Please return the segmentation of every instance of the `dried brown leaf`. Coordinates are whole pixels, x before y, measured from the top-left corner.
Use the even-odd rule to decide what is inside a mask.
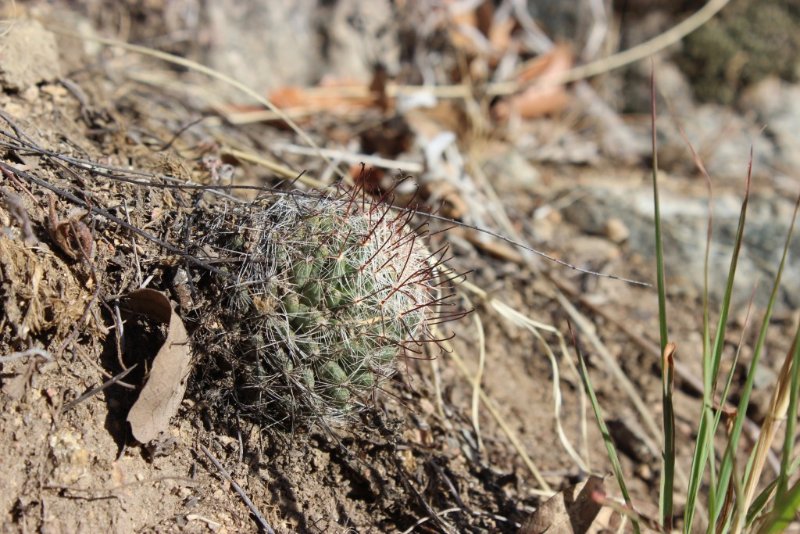
[[[595,476],[590,476],[587,480],[563,490],[552,497],[539,507],[520,528],[519,534],[571,534],[587,532],[596,518],[602,507],[592,496],[596,493],[604,493],[604,486],[603,479]]]
[[[134,311],[142,313],[160,322],[168,324],[167,337],[155,358],[146,383],[139,396],[129,412],[127,419],[130,424],[134,438],[141,443],[149,443],[168,429],[170,419],[176,414],[184,395],[190,370],[191,356],[188,335],[181,319],[173,310],[169,300],[164,294],[152,289],[140,289],[129,294],[126,299],[127,306]]]
[[[494,112],[499,119],[507,119],[513,112],[527,119],[560,112],[565,109],[569,101],[569,94],[563,84],[557,82],[558,78],[572,67],[573,61],[573,56],[569,47],[562,45],[556,45],[552,50],[533,61],[518,77],[517,81],[523,84],[533,82],[519,94],[503,99],[495,106]]]
[[[279,88],[270,93],[269,100],[277,107],[286,110],[308,110],[318,112],[343,113],[358,111],[372,107],[375,103],[375,98],[370,86],[360,81],[345,79],[325,79],[317,87],[307,87],[287,86]]]

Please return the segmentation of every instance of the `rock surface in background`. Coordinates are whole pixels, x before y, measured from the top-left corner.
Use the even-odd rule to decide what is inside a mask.
[[[11,21],[7,21],[0,25],[0,85],[5,89],[21,92],[38,83],[54,80],[60,76],[60,66],[55,36],[46,30],[37,21],[16,19]]]
[[[398,53],[392,8],[387,0],[364,3],[352,1],[342,1],[331,4],[318,0],[274,0],[270,2],[259,2],[251,0],[234,0],[230,2],[209,2],[207,10],[211,39],[207,60],[210,66],[257,90],[267,91],[286,86],[314,86],[326,75],[339,78],[369,81],[373,64],[378,60],[391,63]],[[241,98],[238,93],[231,93],[237,99]]]
[[[800,34],[797,30],[800,19],[800,4],[795,0],[762,0],[758,2],[747,0],[735,0],[715,17],[685,39],[682,53],[676,57],[678,64],[689,77],[696,95],[700,100],[730,104],[736,101],[739,91],[770,76],[777,76],[793,82],[800,74]]]
[[[775,78],[770,78],[758,84],[745,94],[741,105],[745,110],[754,112],[760,122],[765,128],[764,133],[773,142],[776,149],[775,157],[769,162],[777,171],[797,180],[800,176],[800,85],[792,85]]]
[[[775,195],[751,195],[743,246],[735,281],[734,307],[745,306],[755,283],[759,283],[755,303],[764,305],[769,295],[774,275],[779,264],[795,200]],[[684,288],[698,296],[702,295],[704,258],[707,226],[707,201],[702,197],[668,190],[662,185],[660,193],[662,222],[668,288]],[[586,187],[584,195],[563,210],[564,218],[588,233],[606,236],[608,223],[613,220],[621,222],[630,232],[625,244],[630,250],[654,261],[653,199],[651,186],[643,185],[634,189],[627,187]],[[730,194],[714,197],[714,233],[709,273],[710,295],[718,302],[722,298],[739,217],[741,198]],[[796,309],[800,304],[800,239],[794,239],[786,266],[776,307],[780,309]]]

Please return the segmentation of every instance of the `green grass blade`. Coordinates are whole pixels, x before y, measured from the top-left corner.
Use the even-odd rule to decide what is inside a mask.
[[[574,343],[579,361],[582,381],[591,403],[592,408],[606,448],[607,454],[624,500],[627,506],[632,510],[634,509],[624,478],[621,465],[617,451],[614,443],[604,419],[602,412],[589,376],[585,360],[577,344],[578,343]],[[636,534],[640,534],[641,530],[637,521],[632,520],[633,529]]]
[[[701,485],[706,464],[709,457],[709,451],[713,446],[714,422],[710,404],[703,406],[690,473],[686,507],[684,515],[684,527],[683,531],[688,534],[692,531],[692,527],[699,489]],[[713,509],[709,503],[709,510]]]
[[[728,521],[733,520],[733,534],[740,534],[744,523],[744,518],[738,514],[740,503],[744,502],[745,497],[744,490],[742,483],[742,479],[735,475],[736,467],[735,455],[732,464],[732,470],[734,473],[733,480],[734,492],[736,499],[735,501],[737,506],[736,511],[731,518],[724,518]],[[724,531],[728,530],[727,525]]]
[[[674,356],[676,347],[674,343],[667,343],[662,359],[662,397],[664,428],[664,466],[665,472],[662,477],[662,485],[661,490],[669,495],[664,500],[664,504],[660,517],[661,523],[665,531],[670,532],[672,528],[673,493],[675,458],[675,420],[673,402],[674,380]]]
[[[782,452],[780,473],[777,482],[777,495],[776,499],[780,501],[788,491],[788,478],[792,460],[794,453],[795,432],[797,420],[798,395],[800,392],[800,326],[799,324],[793,342],[792,373],[789,406],[787,412],[787,424]]]
[[[710,313],[709,296],[709,269],[713,230],[713,189],[711,179],[704,165],[683,131],[680,132],[686,142],[696,166],[705,178],[708,191],[708,218],[706,236],[706,244],[704,254],[702,307],[703,311],[702,356],[703,382],[703,402],[696,442],[692,460],[684,518],[684,532],[691,532],[699,489],[702,483],[706,464],[709,463],[709,491],[707,507],[713,510],[716,500],[716,476],[714,460],[714,438],[719,419],[714,420],[713,411],[714,388],[716,383],[711,355]]]
[[[751,525],[754,521],[768,505],[770,500],[774,495],[778,483],[778,479],[775,479],[764,488],[758,496],[754,499],[752,504],[747,513],[747,526]]]
[[[759,517],[774,495],[774,503],[782,502],[788,491],[788,481],[792,473],[792,461],[795,437],[796,417],[789,414],[797,414],[798,395],[800,388],[800,325],[799,323],[789,352],[791,361],[789,384],[789,400],[786,415],[786,426],[782,456],[778,477],[774,480],[755,498],[747,511],[746,525],[749,529]]]
[[[751,170],[750,165],[745,185],[745,195],[741,207],[737,230],[717,326],[712,348],[707,346],[710,336],[706,330],[704,337],[703,377],[704,381],[703,402],[703,411],[694,452],[684,517],[684,532],[691,532],[695,513],[697,500],[708,458],[714,455],[714,438],[721,415],[713,416],[713,404],[724,341],[734,284],[743,238],[750,192]],[[709,491],[709,531],[716,524],[727,494],[727,479],[724,485],[718,479],[715,487]],[[723,458],[720,468],[719,478],[726,471],[730,472],[730,463]],[[707,311],[704,310],[704,331],[708,328]],[[711,473],[712,481],[718,478],[717,473]],[[707,301],[703,304],[708,307]]]
[[[736,272],[743,239],[751,183],[752,157],[752,152],[745,185],[745,195],[742,203],[734,246],[719,318],[712,351],[712,358],[709,364],[709,375],[704,378],[708,388],[709,381],[715,385],[724,343],[724,339]],[[709,528],[717,523],[724,504],[732,469],[732,462],[726,448],[726,453],[720,463],[717,485],[715,490],[716,500],[713,507],[709,507]],[[711,391],[704,392],[704,398],[713,394],[714,387],[712,385]],[[692,514],[694,510],[687,509],[687,515]],[[713,442],[713,434],[709,437]],[[709,400],[713,403],[713,396]]]
[[[656,137],[656,106],[654,73],[651,73],[651,112],[652,128],[652,174],[654,205],[654,218],[658,299],[660,342],[661,353],[664,354],[668,341],[667,317],[666,312],[666,291],[662,232],[658,183],[658,171]]]
[[[666,308],[666,291],[662,233],[658,183],[657,145],[656,138],[656,115],[655,74],[653,69],[650,80],[651,90],[652,174],[654,205],[654,215],[657,279],[659,319],[660,343],[662,358],[662,396],[664,441],[659,499],[659,517],[663,526],[671,531],[673,508],[675,453],[674,424],[674,415],[672,403],[671,387],[668,387],[666,378],[671,372],[663,366],[666,361],[667,347],[669,342],[668,335]]]
[[[756,286],[754,287],[749,300],[744,324],[736,352],[732,360],[729,371],[727,375],[719,401],[720,406],[725,406],[727,402],[737,365],[744,342],[750,320],[750,316],[755,296]],[[713,440],[709,443],[708,450],[708,457],[711,463],[710,470],[708,509],[713,510],[717,501],[716,487],[717,483],[715,468],[713,463],[715,459],[715,452]],[[715,435],[725,410],[719,409],[713,419],[711,436]],[[709,523],[709,531],[711,531],[712,523]]]
[[[716,379],[718,375],[723,350],[728,318],[737,268],[742,245],[751,188],[752,166],[752,148],[745,184],[745,193],[741,208],[728,275],[726,281],[726,287],[721,306],[713,347],[710,375],[705,377],[712,387],[711,395],[716,394]]]
[[[783,532],[794,520],[796,514],[800,506],[800,481],[797,481],[786,493],[782,498],[778,500],[772,511],[764,523],[758,531],[759,534],[777,534]]]
[[[742,390],[738,410],[726,449],[721,468],[718,490],[726,488],[730,482],[732,459],[738,447],[740,437],[753,387],[754,380],[766,340],[768,329],[786,262],[793,234],[794,227],[800,202],[800,197],[798,197],[791,222],[788,231],[780,263],[775,278],[770,296],[760,329],[757,341],[753,350],[753,356],[748,371],[744,386]],[[746,502],[739,505],[747,506]],[[745,477],[749,474],[746,469]]]

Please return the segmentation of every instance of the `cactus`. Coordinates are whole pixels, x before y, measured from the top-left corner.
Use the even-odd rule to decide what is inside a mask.
[[[387,203],[366,204],[353,193],[340,197],[312,198],[287,194],[264,205],[258,203],[220,214],[200,241],[204,251],[213,250],[218,262],[225,266],[225,274],[214,279],[226,306],[223,321],[232,341],[229,356],[234,379],[233,396],[241,410],[259,419],[289,422],[293,427],[310,420],[342,418],[366,405],[375,389],[396,370],[397,355],[406,351],[420,353],[423,343],[430,340],[427,324],[438,305],[434,272],[442,254],[431,254],[408,224],[409,212],[393,211]]]

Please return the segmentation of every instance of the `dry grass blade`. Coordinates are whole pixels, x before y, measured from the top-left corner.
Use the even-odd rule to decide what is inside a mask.
[[[737,524],[734,530],[743,530],[748,509],[752,503],[765,465],[767,456],[779,429],[786,419],[789,403],[794,355],[797,339],[787,352],[781,369],[778,375],[779,379],[769,404],[769,409],[762,426],[762,430],[754,450],[749,471],[746,476],[743,492],[745,501],[737,509]]]
[[[473,389],[471,411],[472,409],[472,420],[479,452],[483,452],[484,448],[480,432],[479,411],[481,384],[485,366],[486,358],[486,344],[483,324],[479,313],[474,313],[473,317],[478,335],[479,356],[478,367],[473,379]],[[470,308],[469,300],[465,298]]]
[[[318,189],[325,189],[327,184],[291,169],[283,165],[273,161],[246,151],[237,149],[228,149],[223,152],[243,161],[262,166],[282,178],[290,180],[295,180],[308,186]]]
[[[578,372],[568,355],[568,351],[565,340],[559,331],[552,326],[535,321],[502,302],[489,296],[484,290],[464,280],[458,280],[457,284],[482,299],[503,318],[512,324],[525,329],[532,333],[540,344],[548,358],[553,374],[554,419],[560,442],[573,461],[585,472],[590,472],[590,467],[586,460],[577,452],[564,431],[561,421],[561,404],[560,375],[558,363],[554,353],[540,332],[543,331],[556,336],[564,359],[578,377]],[[453,273],[442,267],[443,275],[454,280]],[[472,375],[466,371],[465,365],[462,370],[469,379],[473,380]],[[484,392],[480,391],[481,396],[485,396]]]
[[[645,426],[653,438],[660,440],[661,432],[655,420],[636,389],[636,387],[621,368],[609,350],[597,335],[593,326],[586,317],[577,310],[560,292],[557,296],[558,301],[567,312],[574,323],[595,349],[597,353],[601,358],[606,369],[610,371],[623,390],[631,400],[635,408],[642,418]],[[647,442],[648,446],[654,454],[659,455],[658,449],[652,440]]]
[[[573,365],[569,357],[564,338],[554,327],[536,322],[510,307],[492,298],[491,305],[500,315],[513,324],[526,329],[534,335],[544,350],[550,363],[553,375],[554,420],[559,438],[565,450],[577,465],[585,472],[589,472],[590,468],[585,459],[580,456],[566,435],[561,422],[561,413],[562,399],[560,387],[560,371],[555,355],[549,345],[541,334],[541,329],[557,336],[565,361]]]
[[[353,153],[341,150],[329,149],[321,149],[317,150],[310,148],[284,143],[277,143],[270,147],[273,151],[293,154],[310,156],[323,155],[333,159],[342,161],[353,164],[363,164],[370,166],[390,169],[415,174],[421,174],[424,170],[423,165],[417,162],[396,160],[376,156],[367,154],[361,154]]]

